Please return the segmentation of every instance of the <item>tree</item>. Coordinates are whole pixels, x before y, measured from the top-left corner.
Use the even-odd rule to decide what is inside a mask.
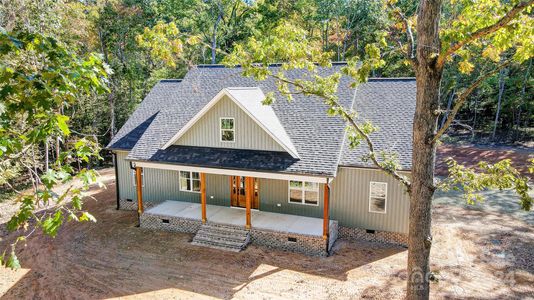
[[[0,256],[0,264],[14,268],[20,267],[16,254],[16,245],[30,236],[37,229],[51,236],[55,236],[63,223],[67,221],[96,221],[92,215],[82,208],[84,193],[97,178],[96,171],[87,169],[75,170],[74,165],[88,163],[90,158],[100,158],[98,143],[73,134],[69,126],[69,118],[65,113],[78,102],[78,98],[107,92],[106,79],[110,71],[97,54],[90,54],[82,59],[67,49],[54,38],[22,31],[11,35],[4,32],[0,34],[0,183],[10,186],[18,195],[20,208],[7,223],[8,230],[19,230],[17,239]],[[53,165],[43,167],[39,162],[40,150],[47,147],[49,140],[59,140]],[[26,193],[19,191],[8,182],[13,179],[26,174],[32,185],[32,193]],[[56,188],[58,184],[65,184],[67,189],[61,190]],[[47,149],[43,155],[48,155]]]
[[[290,100],[292,92],[320,96],[329,107],[329,114],[339,116],[348,122],[349,142],[354,147],[364,142],[370,151],[364,158],[403,184],[410,196],[410,210],[407,299],[427,299],[429,295],[429,282],[433,276],[429,267],[429,256],[432,243],[431,226],[431,202],[434,192],[438,187],[456,183],[465,189],[467,199],[480,199],[473,194],[485,188],[514,188],[520,196],[521,207],[527,210],[531,207],[532,199],[528,194],[528,178],[521,176],[507,161],[493,165],[481,164],[480,174],[475,176],[474,171],[461,168],[451,163],[450,180],[438,185],[434,179],[435,147],[470,94],[485,80],[509,65],[523,62],[534,56],[531,35],[533,20],[529,14],[534,0],[506,3],[490,0],[480,2],[462,1],[455,8],[456,21],[440,27],[442,15],[442,2],[438,0],[420,1],[417,14],[416,31],[412,30],[410,22],[404,26],[410,43],[406,49],[406,58],[413,67],[416,77],[417,87],[413,134],[412,173],[410,179],[398,174],[394,153],[376,153],[370,136],[376,129],[372,124],[359,122],[355,111],[341,106],[337,101],[335,93],[341,74],[336,73],[322,78],[314,71],[317,66],[329,66],[328,53],[321,53],[315,43],[307,39],[304,31],[289,23],[276,29],[271,36],[264,38],[253,38],[243,45],[238,45],[227,59],[229,65],[240,64],[243,68],[243,74],[261,80],[271,77],[277,81],[279,91]],[[473,47],[482,47],[484,56],[495,61],[493,69],[481,74],[468,86],[457,94],[455,103],[440,130],[436,128],[439,115],[440,85],[444,69],[450,61],[460,59],[459,72],[470,73],[475,70],[470,62]],[[370,71],[384,65],[378,48],[387,45],[383,39],[365,47],[365,56],[350,60],[347,67],[342,69],[342,73],[355,79],[353,86],[365,81]],[[274,58],[284,61],[280,70],[302,68],[310,70],[311,76],[298,79],[288,79],[282,71],[274,73],[267,68]],[[513,51],[512,59],[497,64],[503,51]],[[274,101],[273,94],[268,94],[265,104]],[[409,20],[401,15],[404,21]]]

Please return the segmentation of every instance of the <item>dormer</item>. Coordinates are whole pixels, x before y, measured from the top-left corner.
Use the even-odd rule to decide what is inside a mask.
[[[172,145],[177,145],[256,150],[279,151],[288,152],[293,158],[299,158],[298,152],[271,106],[261,104],[266,96],[259,87],[230,87],[223,89],[212,99],[183,127],[164,145],[163,150]]]

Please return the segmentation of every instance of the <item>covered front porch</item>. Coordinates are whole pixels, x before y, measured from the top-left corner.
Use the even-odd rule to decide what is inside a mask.
[[[148,229],[190,233],[195,234],[192,241],[194,245],[204,246],[238,252],[246,248],[249,243],[275,248],[304,253],[310,255],[327,256],[338,234],[338,226],[337,221],[329,220],[329,238],[325,239],[323,233],[324,228],[323,219],[317,218],[253,210],[247,217],[245,209],[172,200],[166,200],[146,210],[140,216],[140,227]]]
[[[251,210],[251,225],[254,229],[275,231],[283,233],[321,237],[323,236],[323,219],[293,215],[274,213],[255,210]],[[145,211],[145,214],[156,215],[162,217],[172,217],[193,220],[202,221],[202,204],[168,200],[161,203]],[[219,224],[237,226],[244,228],[246,225],[246,218],[245,209],[212,205],[206,204],[206,217],[209,222]],[[336,221],[330,220],[330,227]]]
[[[136,162],[134,167],[135,173],[137,204],[141,227],[191,233],[195,234],[193,243],[240,251],[250,242],[267,246],[318,255],[328,255],[329,250],[337,237],[337,222],[330,219],[329,210],[330,178],[326,177],[232,169],[227,169],[148,162]],[[149,191],[145,202],[152,204],[157,200],[152,197],[161,195],[153,190],[159,185],[163,189],[168,177],[173,177],[180,173],[180,179],[168,183],[173,186],[184,182],[179,191],[171,194],[166,198],[159,198],[159,204],[144,211],[144,178],[155,184],[146,187]],[[160,184],[150,178],[159,175]],[[314,202],[304,203],[305,195],[311,197],[306,199]],[[184,193],[183,189],[194,189],[188,193]],[[297,187],[290,186],[291,182],[297,182]],[[195,194],[199,197],[195,199],[188,197]],[[150,171],[143,176],[143,169]],[[157,173],[149,170],[162,170]],[[165,172],[167,178],[160,176]]]

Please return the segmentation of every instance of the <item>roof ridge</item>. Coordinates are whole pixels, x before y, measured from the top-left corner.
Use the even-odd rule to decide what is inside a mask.
[[[159,83],[177,83],[182,82],[183,79],[163,79],[159,80]]]
[[[372,77],[367,79],[369,80],[367,81],[413,81],[417,79],[414,77]]]
[[[241,68],[241,65],[239,64],[232,67],[231,66],[227,66],[223,64],[197,64],[199,65],[194,65],[198,68]],[[330,63],[334,66],[341,65],[345,65],[348,63],[345,61],[335,61]],[[282,66],[283,63],[271,63],[267,66],[270,67],[278,67]],[[319,65],[317,62],[316,65]]]

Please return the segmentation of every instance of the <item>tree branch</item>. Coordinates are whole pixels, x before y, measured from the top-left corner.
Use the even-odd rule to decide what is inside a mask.
[[[415,60],[415,41],[411,25],[408,19],[400,10],[396,10],[398,16],[402,19],[405,24],[406,28],[406,34],[409,41],[408,47],[408,51],[407,55],[409,60],[412,62],[416,61]]]
[[[395,179],[404,185],[408,192],[412,191],[411,190],[411,184],[408,179],[404,176],[399,174],[396,170],[393,170],[386,168],[379,163],[376,157],[374,146],[368,134],[365,133],[362,129],[356,122],[353,117],[338,101],[333,98],[328,96],[306,91],[305,86],[294,81],[279,76],[274,74],[270,74],[270,76],[285,83],[290,84],[300,89],[302,93],[306,94],[306,93],[315,95],[320,97],[332,103],[334,107],[338,107],[342,118],[346,120],[358,133],[363,138],[367,145],[369,149],[369,157],[374,165],[379,169],[387,174],[391,175]]]
[[[458,95],[457,100],[454,106],[450,112],[444,124],[434,136],[431,143],[435,143],[443,135],[453,122],[455,117],[459,110],[467,99],[468,96],[483,82],[487,79],[492,76],[505,67],[511,64],[512,62],[510,59],[491,71],[481,76],[466,89],[462,93]]]
[[[485,36],[497,31],[498,30],[507,25],[518,15],[525,9],[533,4],[534,4],[534,0],[527,0],[529,1],[524,1],[517,4],[500,19],[495,23],[486,27],[479,29],[468,36],[465,40],[459,41],[453,44],[439,55],[436,63],[438,67],[443,67],[447,58],[465,45],[478,39]]]

